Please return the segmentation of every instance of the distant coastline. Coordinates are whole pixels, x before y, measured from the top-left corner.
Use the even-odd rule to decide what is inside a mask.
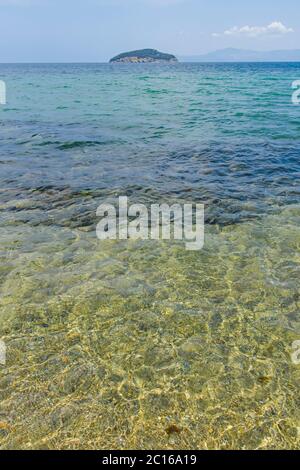
[[[225,49],[217,50],[206,54],[190,56],[179,56],[181,62],[186,62],[300,62],[300,50],[284,50],[262,51],[247,50],[232,48],[227,48]]]

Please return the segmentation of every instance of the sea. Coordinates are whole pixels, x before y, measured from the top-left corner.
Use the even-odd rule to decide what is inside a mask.
[[[0,336],[2,355],[0,367],[0,449],[297,449],[300,445],[300,126],[300,107],[292,103],[292,83],[300,78],[300,63],[257,63],[221,64],[181,63],[171,64],[0,64],[0,79],[6,83],[6,104],[0,105]],[[205,242],[202,250],[189,252],[179,240],[99,240],[96,235],[98,205],[113,202],[126,195],[132,204],[205,204]]]

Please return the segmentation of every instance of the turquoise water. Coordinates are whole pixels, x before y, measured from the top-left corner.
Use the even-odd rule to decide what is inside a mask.
[[[298,448],[300,440],[299,390],[300,368],[291,362],[292,342],[300,339],[299,286],[300,207],[299,194],[300,108],[291,104],[291,83],[300,77],[300,64],[75,65],[42,65],[0,65],[0,77],[7,85],[7,105],[0,107],[0,337],[7,345],[7,364],[0,367],[0,440],[2,448],[76,448],[163,449]],[[98,241],[95,234],[97,205],[105,201],[114,202],[119,195],[127,195],[131,201],[149,205],[154,202],[203,202],[206,207],[206,239],[203,251],[189,254],[181,242]]]

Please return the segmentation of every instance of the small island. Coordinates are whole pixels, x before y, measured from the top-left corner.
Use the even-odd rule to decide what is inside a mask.
[[[178,61],[174,55],[160,52],[154,49],[144,49],[123,53],[118,55],[110,60],[110,63],[177,63]]]

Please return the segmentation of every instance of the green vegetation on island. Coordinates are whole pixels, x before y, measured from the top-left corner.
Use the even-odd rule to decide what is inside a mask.
[[[110,63],[144,63],[163,62],[167,62],[171,63],[178,62],[177,58],[174,55],[160,52],[154,49],[144,49],[128,52],[123,53],[116,56],[110,60]]]

